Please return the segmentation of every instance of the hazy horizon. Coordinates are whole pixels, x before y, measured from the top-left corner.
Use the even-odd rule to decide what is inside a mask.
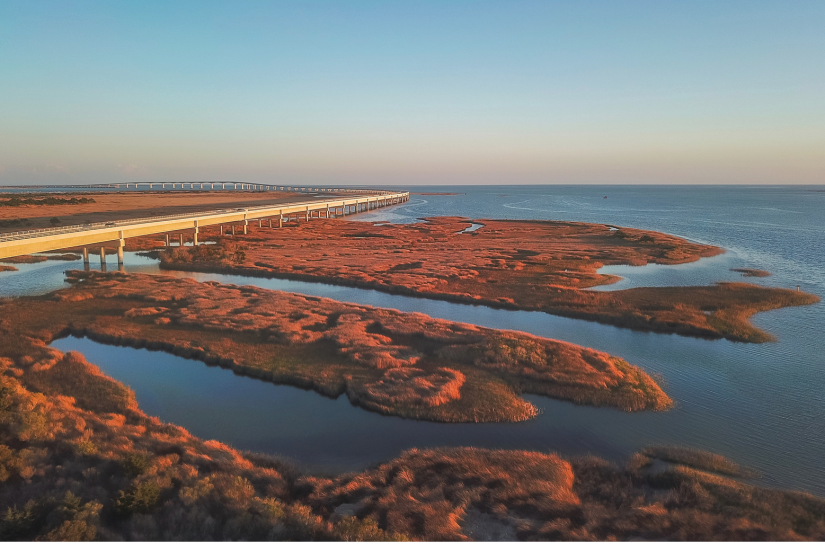
[[[0,186],[184,180],[233,180],[288,185],[676,184],[824,184],[825,172],[825,3],[821,2],[612,2],[349,2],[157,2],[5,2],[0,13]]]

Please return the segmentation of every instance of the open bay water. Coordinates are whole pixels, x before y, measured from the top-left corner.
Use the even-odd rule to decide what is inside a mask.
[[[106,346],[83,339],[65,339],[52,344],[62,350],[77,349],[112,376],[133,387],[145,412],[183,426],[197,436],[224,441],[240,448],[275,453],[329,471],[355,469],[395,457],[406,448],[457,445],[554,451],[567,455],[593,453],[619,462],[646,444],[688,445],[720,453],[763,472],[759,483],[825,495],[825,338],[825,307],[821,304],[758,314],[752,321],[778,337],[778,343],[746,344],[646,333],[532,312],[505,311],[322,284],[221,275],[175,273],[182,276],[298,292],[405,311],[419,311],[435,317],[530,333],[593,347],[622,357],[663,378],[663,388],[677,403],[673,410],[661,413],[625,413],[605,408],[582,407],[541,397],[526,396],[544,411],[539,418],[519,424],[447,425],[385,417],[353,407],[344,396],[334,401],[313,393],[254,380],[160,352]],[[462,215],[470,218],[545,219],[584,221],[657,230],[724,247],[728,253],[681,266],[611,267],[603,270],[626,278],[614,287],[704,284],[725,280],[794,287],[825,297],[825,195],[819,187],[697,187],[591,186],[503,187],[426,188],[412,191],[464,193],[453,196],[414,195],[409,203],[357,216],[358,220],[406,223],[427,216]],[[62,270],[79,267],[80,262],[50,262],[21,267],[27,271],[0,274],[0,294],[35,294],[62,287]],[[158,272],[154,261],[127,255],[127,271]],[[730,267],[750,267],[770,270],[775,275],[762,279],[743,278]]]

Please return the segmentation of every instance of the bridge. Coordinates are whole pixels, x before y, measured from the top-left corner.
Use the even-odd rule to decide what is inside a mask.
[[[118,265],[123,265],[123,253],[126,239],[149,235],[166,233],[166,244],[170,245],[170,233],[179,233],[182,246],[184,233],[193,233],[193,245],[198,245],[199,228],[220,225],[220,234],[224,234],[224,226],[229,226],[232,235],[239,226],[246,235],[250,222],[257,221],[260,227],[265,219],[271,228],[274,219],[281,228],[284,222],[292,219],[309,221],[314,218],[327,218],[367,211],[408,201],[410,192],[373,191],[306,187],[276,186],[280,189],[309,192],[326,192],[353,193],[352,197],[318,198],[312,200],[242,208],[211,210],[193,213],[133,219],[5,233],[0,234],[0,259],[24,255],[72,248],[83,247],[84,263],[89,264],[88,246],[100,244],[101,263],[105,263],[105,243],[116,243],[117,249]],[[241,186],[240,182],[226,182]],[[241,185],[258,186],[262,184],[245,184]],[[277,187],[265,185],[273,189]]]
[[[355,193],[373,193],[377,191],[366,189],[335,188],[308,186],[290,186],[230,181],[174,181],[164,182],[160,181],[144,182],[130,182],[87,184],[12,186],[2,187],[1,189],[29,189],[36,191],[47,189],[90,189],[94,190],[109,189],[162,190],[243,190],[266,191],[317,192]]]

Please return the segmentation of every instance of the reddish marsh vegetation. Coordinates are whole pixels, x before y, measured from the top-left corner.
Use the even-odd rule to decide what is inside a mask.
[[[185,430],[147,416],[138,408],[131,390],[103,375],[77,353],[61,353],[32,338],[21,338],[11,354],[6,341],[0,351],[0,540],[404,540],[629,540],[822,540],[825,536],[825,501],[804,493],[764,489],[681,465],[653,472],[646,456],[638,455],[622,468],[593,457],[568,460],[546,453],[460,449],[411,450],[397,459],[364,472],[332,477],[306,476],[281,460],[237,451],[221,443],[194,438]]]
[[[333,524],[290,496],[296,471],[277,460],[240,453],[216,441],[203,441],[189,435],[185,430],[147,416],[138,409],[131,391],[90,365],[78,354],[53,352],[47,360],[30,364],[31,358],[0,358],[5,375],[0,375],[0,540],[339,540],[351,538],[370,540],[392,539],[372,522],[349,518]]]
[[[532,452],[462,449],[411,450],[393,461],[370,470],[333,479],[307,478],[300,484],[313,508],[334,519],[345,513],[372,519],[384,528],[426,540],[775,540],[822,539],[825,535],[825,501],[806,494],[763,489],[684,466],[671,467],[655,473],[632,463],[622,469],[594,457],[564,460],[557,456]]]
[[[69,253],[63,254],[53,254],[48,256],[40,255],[28,255],[4,258],[0,261],[4,263],[21,264],[33,264],[40,263],[51,260],[68,261],[75,261],[81,259],[80,255]]]
[[[610,292],[597,292],[584,289],[616,281],[615,276],[597,274],[598,267],[620,264],[643,265],[647,263],[679,264],[722,253],[720,249],[656,232],[572,222],[475,220],[485,225],[472,233],[462,233],[471,223],[464,218],[431,218],[425,223],[375,226],[369,223],[338,220],[320,220],[274,229],[252,227],[251,235],[221,238],[213,250],[180,249],[161,256],[163,267],[187,270],[220,271],[336,283],[448,300],[546,312],[643,330],[752,342],[770,341],[772,337],[747,321],[755,312],[814,303],[819,298],[802,292],[737,283],[724,283],[702,287],[637,288]]]
[[[16,208],[2,208],[4,203],[0,198],[0,227],[6,227],[12,230],[23,228],[44,228],[56,225],[71,225],[131,218],[187,213],[221,208],[263,205],[306,199],[306,194],[290,192],[202,191],[188,190],[173,192],[132,191],[125,192],[83,193],[69,199],[58,197],[54,194],[28,195],[24,201],[18,195],[10,196]],[[54,218],[58,218],[58,224],[51,223]]]
[[[350,401],[367,409],[403,417],[450,422],[524,421],[538,414],[534,407],[518,395],[527,392],[573,401],[582,404],[612,406],[625,410],[666,409],[672,402],[647,374],[622,360],[598,351],[522,333],[495,330],[437,320],[421,314],[410,314],[255,288],[195,282],[191,279],[70,271],[74,287],[40,298],[23,298],[0,305],[0,325],[5,331],[0,337],[0,352],[12,357],[26,355],[50,357],[47,346],[20,352],[20,343],[31,337],[45,343],[64,333],[85,334],[102,341],[143,347],[167,349],[182,356],[199,358],[251,376],[312,389],[331,397],[346,393]]]

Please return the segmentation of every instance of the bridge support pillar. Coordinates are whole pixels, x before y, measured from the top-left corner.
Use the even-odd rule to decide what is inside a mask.
[[[179,246],[182,247],[184,246],[184,236],[181,232],[181,234],[179,234]]]
[[[100,251],[100,258],[101,270],[105,270],[106,266],[106,257],[105,248],[101,246]]]
[[[84,269],[87,270],[89,269],[89,263],[90,265],[89,258],[88,250],[85,246],[83,249],[83,259]]]
[[[306,207],[306,221],[308,222],[310,219],[310,214],[309,207]]]
[[[249,221],[245,220],[244,221],[243,231],[244,235],[248,234],[248,222]]]
[[[117,252],[117,256],[118,266],[123,266],[124,264],[124,252],[125,240],[121,239],[118,244]]]
[[[219,235],[222,236],[224,235],[224,232],[223,225],[220,225],[219,228]]]
[[[263,227],[262,226],[262,219],[259,218],[258,220],[259,224],[259,228]]]
[[[198,241],[198,229],[196,228],[194,232],[193,241],[193,246],[198,246],[199,242]]]
[[[281,214],[279,217],[279,228],[282,228],[283,226],[283,217]]]

